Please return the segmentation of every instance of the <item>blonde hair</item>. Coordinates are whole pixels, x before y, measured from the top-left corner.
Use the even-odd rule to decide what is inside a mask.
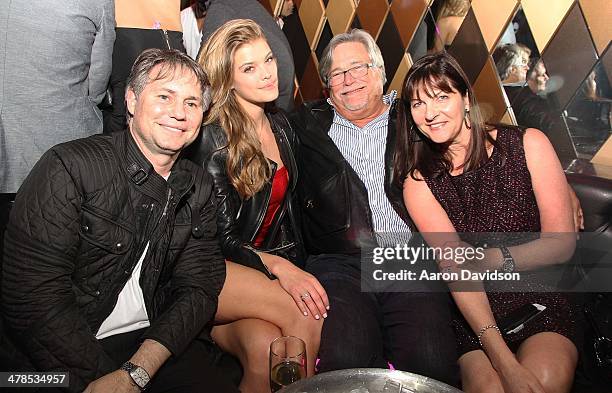
[[[223,128],[227,135],[228,142],[227,173],[230,182],[242,198],[249,198],[262,189],[272,172],[270,165],[263,153],[253,120],[246,114],[236,98],[235,92],[233,88],[233,61],[236,50],[242,45],[258,39],[265,39],[265,35],[259,25],[250,19],[238,19],[227,22],[214,32],[204,45],[197,59],[209,77],[213,94],[211,107],[205,124],[217,123]]]
[[[470,0],[446,0],[441,7],[438,13],[437,20],[444,17],[454,16],[465,17],[470,7]]]

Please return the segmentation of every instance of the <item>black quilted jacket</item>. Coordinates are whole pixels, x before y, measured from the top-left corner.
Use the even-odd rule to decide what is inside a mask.
[[[6,234],[2,282],[2,311],[8,333],[17,346],[39,370],[68,370],[70,374],[70,391],[82,391],[89,382],[119,367],[104,353],[95,336],[101,324],[113,309],[118,296],[148,242],[150,246],[143,264],[140,282],[151,324],[143,337],[159,341],[175,355],[179,355],[215,315],[218,295],[225,279],[225,266],[216,238],[215,205],[211,190],[212,181],[207,173],[187,160],[178,159],[167,182],[156,173],[137,147],[128,131],[110,136],[99,135],[58,145],[47,152],[35,166],[18,193]]]

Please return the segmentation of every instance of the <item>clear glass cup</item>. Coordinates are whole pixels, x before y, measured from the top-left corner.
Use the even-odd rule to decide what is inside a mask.
[[[294,382],[306,377],[306,350],[304,341],[299,338],[290,336],[279,337],[272,341],[270,348],[269,362],[270,370],[270,386],[273,393]]]

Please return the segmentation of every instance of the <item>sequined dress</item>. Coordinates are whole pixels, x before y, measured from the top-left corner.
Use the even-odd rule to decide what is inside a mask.
[[[494,148],[492,155],[484,165],[475,170],[455,176],[447,174],[439,178],[426,178],[425,180],[433,194],[446,212],[457,232],[481,233],[486,232],[540,232],[539,213],[528,170],[522,141],[523,131],[517,128],[505,128],[499,127],[497,133],[498,146]],[[539,332],[555,332],[567,337],[575,343],[577,339],[575,322],[578,315],[576,307],[569,295],[555,292],[486,292],[496,321],[500,320],[511,312],[528,303],[536,303],[544,305],[547,309],[527,324],[522,331],[504,337],[511,350],[515,351],[523,340]],[[453,323],[457,336],[461,354],[480,348],[476,336],[463,317],[458,317]],[[492,288],[491,282],[484,282],[485,288]]]

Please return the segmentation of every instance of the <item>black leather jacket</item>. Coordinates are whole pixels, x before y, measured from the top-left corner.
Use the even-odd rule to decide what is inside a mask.
[[[215,214],[216,208],[212,194],[212,181],[207,173],[187,160],[177,160],[167,182],[157,174],[138,148],[128,131],[107,136],[99,135],[55,146],[40,159],[17,194],[5,238],[2,284],[2,313],[12,340],[38,370],[65,370],[70,372],[70,391],[82,391],[88,383],[120,367],[104,351],[95,336],[101,324],[114,308],[119,294],[148,242],[149,249],[143,263],[140,281],[150,325],[143,336],[157,341],[179,356],[216,313],[217,299],[225,278],[225,264],[216,239]]]
[[[219,125],[211,124],[203,126],[199,139],[191,145],[185,153],[187,157],[196,163],[204,166],[213,177],[218,207],[217,216],[217,223],[219,238],[224,255],[230,260],[256,269],[272,277],[254,250],[253,242],[262,224],[267,211],[273,185],[269,180],[264,187],[252,197],[243,200],[229,181],[227,174],[227,137],[225,132]],[[305,259],[300,229],[300,218],[295,205],[295,189],[298,182],[298,172],[295,158],[298,146],[296,137],[283,112],[266,112],[279,149],[281,158],[289,173],[289,182],[284,201],[279,209],[260,250],[280,255],[289,259],[298,266],[303,266]],[[295,245],[290,255],[283,253],[291,244]],[[273,170],[272,179],[276,170],[276,164],[272,163]]]
[[[328,134],[332,124],[334,115],[333,109],[326,100],[303,104],[290,118],[300,141],[300,153],[298,163],[300,178],[298,185],[298,196],[302,212],[303,225],[302,229],[306,250],[310,254],[334,253],[352,255],[360,255],[362,246],[372,244],[374,240],[372,217],[368,202],[367,191],[363,183],[350,165],[344,158]],[[396,136],[396,100],[390,109],[385,162],[385,177],[384,186],[386,195],[394,209],[409,226],[414,229],[403,202],[402,189],[393,184],[393,159]]]

